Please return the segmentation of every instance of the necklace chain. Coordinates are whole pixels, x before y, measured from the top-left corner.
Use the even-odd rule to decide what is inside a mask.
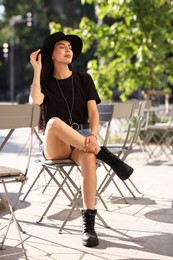
[[[69,122],[71,126],[72,124],[73,119],[72,121],[72,115],[74,104],[74,88],[73,79],[73,75],[72,78],[72,101],[71,108],[70,110],[69,105],[65,96],[61,88],[60,84],[56,78],[56,82],[58,86],[62,96],[66,104],[68,112],[69,112]]]

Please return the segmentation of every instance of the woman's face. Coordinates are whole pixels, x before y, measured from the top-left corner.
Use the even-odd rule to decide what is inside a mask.
[[[71,46],[70,42],[63,40],[58,42],[57,42],[54,47],[52,57],[53,62],[66,64],[70,64],[72,61],[73,55],[72,46]]]

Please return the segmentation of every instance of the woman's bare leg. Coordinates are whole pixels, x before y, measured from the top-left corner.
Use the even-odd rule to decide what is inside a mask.
[[[71,152],[69,144],[77,148],[72,152],[71,159],[75,161],[77,164],[81,166],[82,176],[82,184],[81,182],[83,201],[84,205],[84,209],[95,209],[95,200],[97,180],[96,175],[96,156],[92,153],[84,152],[83,150],[85,147],[85,137],[80,134],[62,121],[58,118],[52,118],[47,124],[45,135],[45,148],[44,152],[47,159],[64,159],[69,157]]]
[[[95,208],[95,204],[96,188],[97,184],[96,167],[96,157],[93,153],[89,153],[75,149],[72,154],[71,157],[75,162],[81,166],[81,170],[82,172],[81,176],[82,180],[81,183],[82,189],[83,205],[84,209],[90,209],[94,210]]]
[[[88,138],[86,138],[57,118],[52,118],[47,124],[45,135],[45,149],[44,151],[47,159],[61,159],[68,158],[71,152],[70,149],[70,145],[76,147],[73,151],[71,155],[71,159],[79,165],[81,166],[82,176],[81,190],[82,190],[83,205],[84,209],[81,211],[83,220],[82,227],[82,235],[83,245],[88,246],[94,246],[98,245],[99,241],[96,233],[94,229],[95,221],[95,216],[97,212],[95,209],[95,201],[97,180],[96,173],[96,155],[93,153],[100,148],[98,145],[93,146],[88,142]],[[92,151],[94,152],[88,152],[85,150]],[[87,149],[85,148],[87,144]]]
[[[58,118],[51,118],[47,124],[45,134],[45,141],[44,152],[47,159],[64,159],[69,157],[70,153],[70,145],[80,149],[84,149],[85,147],[85,137],[80,134]]]

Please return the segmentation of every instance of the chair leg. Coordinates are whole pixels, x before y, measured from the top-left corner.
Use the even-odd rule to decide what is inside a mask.
[[[77,185],[69,176],[69,172],[66,172],[63,167],[59,167],[58,171],[64,175],[64,178],[62,182],[60,184],[58,181],[49,169],[45,165],[45,169],[53,180],[54,180],[58,187],[59,187],[57,191],[54,195],[46,209],[39,220],[36,222],[39,223],[43,220],[44,217],[47,213],[57,196],[60,191],[62,191],[69,200],[71,204],[71,208],[69,212],[59,229],[59,233],[61,233],[66,224],[69,219],[75,208],[79,211],[80,211],[78,204],[79,201],[81,197],[81,189]],[[67,182],[68,181],[69,181],[76,191],[76,194],[72,193],[72,196],[70,196],[68,192],[63,188],[64,184],[68,184]],[[99,213],[98,216],[98,217],[105,227],[109,227],[109,226],[103,219],[100,215]],[[67,185],[68,189],[70,187]]]
[[[52,180],[52,179],[51,177],[45,186],[42,192],[43,195],[50,184]],[[53,175],[55,176],[58,170],[55,170],[55,171]]]
[[[36,177],[32,184],[26,193],[22,200],[24,201],[28,195],[29,193],[32,189],[39,178],[41,174],[44,170],[44,168],[41,168],[40,172],[39,173]]]
[[[72,206],[69,212],[65,218],[62,224],[59,229],[59,234],[61,234],[63,229],[64,229],[65,226],[73,212],[75,208],[80,212],[80,210],[78,206],[77,206],[79,201],[81,197],[81,193],[77,193],[75,198],[72,200],[74,201]]]
[[[72,179],[70,178],[69,177],[67,173],[63,168],[63,166],[61,170],[62,170],[62,171],[72,184],[77,191],[77,193],[78,191],[80,195],[81,194],[81,190],[80,189]],[[100,214],[97,213],[97,215],[100,220],[103,224],[104,226],[108,228],[109,226],[100,215]],[[74,205],[75,203],[75,208],[77,206],[78,200],[79,199],[75,200]]]
[[[135,189],[139,194],[142,194],[136,186],[132,181],[130,178],[128,180]]]
[[[98,218],[103,224],[106,228],[110,228],[110,227],[101,216],[97,211],[97,216]]]
[[[112,180],[114,184],[121,196],[125,203],[128,204],[128,203],[125,197],[120,189],[114,180],[114,176],[117,175],[113,172],[111,175],[110,171],[111,173],[111,168],[107,173],[107,174],[101,184],[99,188],[98,189],[99,194],[101,194],[108,186],[111,182]]]
[[[136,196],[134,194],[125,181],[122,181],[123,183],[129,191],[135,200],[137,200]]]
[[[97,196],[98,198],[102,203],[105,208],[106,211],[108,211],[108,208],[106,204],[102,198],[98,191],[97,192]]]
[[[57,196],[60,191],[62,191],[65,195],[70,201],[71,203],[72,201],[72,199],[63,187],[63,186],[65,183],[67,179],[68,178],[64,178],[62,183],[60,184],[55,177],[48,168],[45,168],[45,169],[51,177],[55,182],[59,188],[58,189],[54,195],[50,202],[46,208],[44,212],[40,218],[37,222],[38,223],[42,222],[43,219],[46,215],[50,208]]]
[[[5,206],[10,215],[7,225],[5,233],[3,236],[1,243],[1,249],[4,249],[4,245],[9,229],[12,222],[14,222],[14,224],[16,227],[16,228],[20,242],[22,248],[23,254],[24,254],[26,259],[28,259],[26,253],[26,252],[22,238],[21,233],[21,232],[25,233],[24,232],[15,216],[15,208],[12,207],[10,201],[9,194],[6,186],[4,182],[3,185],[5,193],[5,199],[1,196],[3,203]],[[15,202],[15,205],[17,205],[17,202]],[[17,199],[18,201],[18,196]]]

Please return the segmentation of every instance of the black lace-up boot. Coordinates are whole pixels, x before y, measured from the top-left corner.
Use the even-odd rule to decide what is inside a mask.
[[[92,210],[88,209],[86,210],[82,210],[83,224],[82,229],[83,227],[83,232],[82,237],[83,241],[83,245],[87,247],[93,247],[98,245],[99,243],[99,241],[96,233],[94,228],[95,224],[95,218],[97,211],[98,210]]]
[[[108,150],[104,145],[96,156],[97,158],[98,159],[103,161],[107,164],[108,164],[121,180],[127,180],[125,179],[129,178],[133,171],[133,169],[132,167],[128,165],[120,159],[115,155]]]

